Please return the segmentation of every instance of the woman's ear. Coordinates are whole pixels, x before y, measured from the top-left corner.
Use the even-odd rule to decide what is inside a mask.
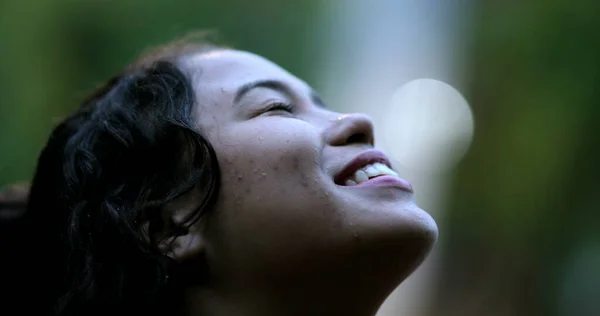
[[[205,250],[206,242],[202,227],[202,219],[190,223],[190,218],[197,218],[198,206],[201,202],[201,195],[195,190],[192,191],[168,203],[162,212],[163,227],[163,231],[159,232],[156,239],[158,248],[163,254],[168,256],[178,262],[182,262],[196,257],[202,254]]]
[[[158,247],[163,254],[168,256],[178,262],[182,262],[198,256],[202,254],[204,250],[204,244],[202,236],[197,232],[190,229],[186,231],[187,232],[159,240]]]

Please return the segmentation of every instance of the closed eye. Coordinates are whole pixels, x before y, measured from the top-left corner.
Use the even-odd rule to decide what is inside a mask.
[[[293,105],[288,103],[278,102],[277,103],[273,103],[266,107],[263,111],[265,113],[267,112],[278,111],[278,110],[287,112],[292,113],[293,109]]]

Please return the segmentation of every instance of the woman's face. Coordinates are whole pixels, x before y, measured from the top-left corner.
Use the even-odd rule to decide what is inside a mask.
[[[356,185],[345,185],[357,169],[374,160],[385,160],[373,150],[373,127],[370,119],[363,115],[344,115],[328,110],[307,84],[268,60],[246,52],[224,50],[187,57],[181,62],[191,74],[199,103],[195,113],[198,127],[214,147],[220,164],[222,179],[217,205],[205,223],[202,234],[205,256],[214,278],[237,284],[289,284],[292,280],[297,285],[316,279],[334,282],[347,278],[349,273],[356,278],[390,278],[390,270],[396,270],[396,277],[402,278],[419,264],[437,238],[437,227],[431,217],[416,205],[411,190],[400,180],[390,176]],[[366,160],[356,160],[362,153]],[[358,163],[346,169],[353,161]]]

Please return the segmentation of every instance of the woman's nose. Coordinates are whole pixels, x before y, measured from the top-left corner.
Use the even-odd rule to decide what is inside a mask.
[[[341,146],[355,144],[363,144],[374,146],[374,129],[372,120],[368,115],[359,113],[354,113],[350,114],[339,115],[330,126],[326,129],[325,134],[326,141],[333,146]]]

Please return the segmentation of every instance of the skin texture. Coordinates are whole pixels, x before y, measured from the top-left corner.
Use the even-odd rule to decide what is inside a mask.
[[[198,101],[196,112],[197,125],[214,146],[222,172],[222,184],[217,204],[208,217],[202,219],[185,234],[179,235],[171,246],[163,248],[171,257],[200,272],[188,298],[193,311],[207,315],[373,315],[390,292],[420,264],[435,242],[437,235],[437,226],[431,217],[416,205],[412,194],[395,187],[355,188],[336,185],[332,179],[348,163],[358,155],[374,146],[373,125],[369,117],[359,114],[342,115],[325,109],[316,95],[307,84],[266,59],[246,52],[227,50],[191,55],[180,60],[180,65],[192,78]],[[197,201],[192,193],[168,208],[175,223],[181,220]],[[270,86],[251,89],[236,101],[236,93],[241,87],[258,80],[277,81],[282,89]],[[269,106],[278,103],[293,104],[291,113],[280,109],[264,112]]]

